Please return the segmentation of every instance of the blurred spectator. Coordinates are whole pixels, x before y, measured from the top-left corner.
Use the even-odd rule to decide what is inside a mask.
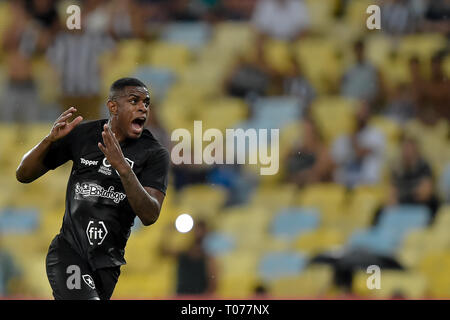
[[[142,38],[145,34],[144,18],[145,19],[144,13],[136,2],[132,0],[114,0],[108,2],[108,31],[115,39],[130,38]]]
[[[401,147],[401,155],[398,163],[393,170],[391,176],[391,194],[389,200],[389,205],[402,204],[422,204],[429,207],[433,216],[436,212],[439,205],[434,188],[433,175],[431,167],[421,154],[419,150],[417,142],[413,138],[405,137],[402,142]]]
[[[291,60],[292,67],[289,71],[284,80],[284,95],[293,96],[298,98],[304,110],[307,110],[312,102],[316,96],[316,91],[308,80],[303,74],[301,67],[299,63],[295,57],[292,57]]]
[[[255,4],[260,0],[220,0],[216,9],[216,14],[220,19],[225,20],[242,20],[246,21],[250,19],[254,10]]]
[[[440,185],[440,192],[441,190],[443,196],[443,200],[448,204],[450,204],[450,162],[449,162],[445,165],[442,176],[441,175],[439,183]]]
[[[450,0],[427,0],[427,7],[425,11],[425,20],[423,24],[423,30],[426,32],[435,32],[442,33],[447,35],[447,37],[450,36]]]
[[[212,294],[216,291],[217,275],[217,269],[215,259],[207,253],[204,248],[204,240],[208,233],[207,224],[202,220],[197,220],[191,232],[194,232],[194,238],[192,244],[184,251],[177,251],[171,248],[167,245],[168,241],[165,237],[161,243],[161,251],[164,256],[174,256],[177,260],[177,269],[176,294],[182,295]]]
[[[87,11],[87,16],[82,16],[82,25],[81,30],[61,31],[56,37],[47,53],[48,58],[54,66],[59,74],[62,90],[62,96],[60,102],[61,109],[65,110],[69,107],[73,106],[77,108],[80,115],[87,119],[98,119],[101,114],[101,107],[103,99],[100,94],[101,88],[101,71],[99,61],[102,54],[108,50],[112,50],[114,46],[114,42],[110,36],[103,31],[101,14],[99,10],[100,6]]]
[[[390,118],[395,121],[399,124],[403,124],[414,117],[416,114],[416,106],[413,92],[411,86],[405,83],[401,83],[396,86],[393,91],[392,95],[389,99],[384,111],[386,117]]]
[[[217,0],[175,0],[170,2],[170,12],[171,20],[180,21],[194,21],[209,20],[213,10],[217,5],[219,1]]]
[[[19,269],[10,253],[0,247],[0,297],[6,297],[13,294],[17,294],[16,290],[13,290],[12,284],[16,284],[20,287],[21,270]]]
[[[264,52],[263,46],[261,43],[256,46],[255,58],[241,55],[238,60],[236,66],[231,69],[231,71],[225,80],[225,89],[228,94],[236,97],[245,98],[268,95],[274,83],[277,76],[277,72],[270,68],[266,60]]]
[[[444,54],[438,53],[432,57],[431,66],[431,75],[430,80],[427,84],[426,91],[426,97],[427,105],[432,107],[437,117],[445,119],[450,122],[450,81],[443,70],[443,66]]]
[[[385,148],[385,139],[383,134],[377,129],[369,124],[371,113],[370,107],[367,103],[363,103],[358,109],[356,115],[356,127],[354,131],[351,135],[344,135],[337,138],[332,147],[332,156],[337,168],[335,171],[335,180],[339,183],[343,184],[350,188],[360,184],[374,184],[380,181],[381,172]]]
[[[420,18],[415,11],[414,5],[414,1],[406,0],[390,0],[384,2],[381,7],[381,30],[391,35],[399,36],[414,32],[417,28],[420,21]]]
[[[317,126],[311,119],[304,119],[302,125],[303,132],[301,141],[290,153],[287,159],[286,167],[287,169],[286,174],[289,182],[294,183],[300,187],[310,184],[328,181],[331,181],[333,168],[333,163],[327,148],[324,143]]]
[[[10,25],[5,30],[2,46],[7,63],[7,81],[3,98],[2,96],[3,103],[0,109],[0,117],[2,121],[10,122],[13,121],[35,121],[39,118],[40,106],[36,84],[33,78],[31,60],[36,53],[45,48],[46,42],[42,36],[42,29],[38,23],[32,19],[25,9],[22,1],[10,2],[11,14],[12,17]]]
[[[366,60],[365,53],[365,46],[363,41],[359,40],[354,45],[353,49],[356,60],[355,64],[346,71],[341,82],[341,95],[346,97],[359,99],[368,101],[368,102],[372,103],[378,99],[381,89],[381,79],[378,70],[373,64]]]
[[[303,35],[310,26],[310,19],[308,9],[303,0],[261,0],[256,4],[252,18],[252,22],[259,35],[286,41],[294,41]]]

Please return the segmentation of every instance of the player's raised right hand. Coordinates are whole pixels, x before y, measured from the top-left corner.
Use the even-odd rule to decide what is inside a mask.
[[[72,107],[62,113],[54,123],[52,128],[47,138],[49,141],[53,142],[58,140],[65,136],[83,120],[82,116],[77,117],[70,122],[68,121],[73,115],[77,110],[76,108]]]

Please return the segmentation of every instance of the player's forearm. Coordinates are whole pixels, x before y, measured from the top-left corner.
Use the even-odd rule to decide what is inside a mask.
[[[159,216],[160,210],[160,206],[157,200],[148,193],[141,184],[134,173],[132,169],[129,167],[120,171],[119,170],[121,180],[128,198],[129,203],[133,210],[140,219],[144,225],[148,226],[156,222]]]
[[[43,163],[44,158],[48,151],[52,142],[47,136],[37,145],[32,149],[25,154],[22,159],[16,171],[16,177],[19,182],[24,183],[29,183],[35,180],[47,172],[48,170]]]

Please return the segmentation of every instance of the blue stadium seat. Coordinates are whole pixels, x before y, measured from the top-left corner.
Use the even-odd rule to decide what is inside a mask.
[[[261,98],[256,100],[252,107],[253,113],[252,119],[257,122],[266,122],[271,125],[271,128],[281,128],[291,122],[299,120],[302,114],[303,107],[300,102],[300,100],[294,97],[288,97],[281,96],[275,97]]]
[[[352,247],[361,247],[373,250],[378,253],[393,254],[394,252],[402,242],[407,233],[414,229],[427,227],[430,215],[428,208],[421,206],[405,205],[387,208],[383,211],[378,224],[374,227],[370,229],[357,231],[351,236],[348,244]]]
[[[271,281],[282,277],[289,276],[298,275],[304,269],[307,264],[307,259],[302,253],[298,252],[271,252],[264,255],[261,260],[259,266],[259,273],[262,279],[267,281]]]
[[[0,234],[25,233],[31,232],[35,230],[39,227],[39,210],[32,208],[4,208],[0,213]]]
[[[298,235],[302,232],[314,229],[318,227],[320,220],[319,214],[317,209],[309,208],[291,207],[293,208],[286,208],[282,210],[275,216],[271,226],[271,232],[275,237],[279,237],[291,240],[299,236]]]
[[[206,236],[204,244],[205,250],[210,254],[214,256],[222,255],[235,248],[236,239],[231,235],[227,233],[221,232],[212,232]]]
[[[211,31],[209,27],[206,23],[173,23],[168,25],[164,30],[161,38],[165,41],[173,43],[185,45],[186,46],[193,50],[199,49],[203,47],[208,41],[210,37]]]
[[[368,229],[366,230],[359,230],[354,232],[351,236],[348,242],[348,246],[354,248],[362,248],[367,249],[379,254],[393,254],[400,243],[399,235],[391,230],[373,229]]]
[[[176,77],[172,71],[168,69],[164,68],[145,66],[139,67],[134,75],[134,77],[138,78],[149,86],[150,93],[152,98],[157,96],[158,100],[163,99],[165,96],[167,91],[174,82]]]
[[[415,205],[402,205],[386,208],[382,213],[378,224],[377,224],[376,228],[385,229],[387,230],[392,229],[393,231],[402,235],[412,229],[421,228],[426,227],[428,223],[430,216],[430,212],[428,208],[423,206]]]

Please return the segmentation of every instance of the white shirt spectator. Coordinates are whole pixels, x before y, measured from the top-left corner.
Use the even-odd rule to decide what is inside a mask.
[[[255,27],[261,32],[275,38],[282,40],[293,40],[301,32],[308,28],[310,24],[310,20],[307,7],[302,0],[260,0],[257,4],[253,13],[252,22]]]
[[[385,147],[385,138],[382,132],[372,126],[367,126],[356,134],[357,144],[362,148],[372,150],[359,163],[356,157],[350,136],[345,135],[338,138],[333,145],[332,150],[332,157],[338,167],[335,173],[335,178],[336,182],[341,183],[349,187],[352,187],[359,184],[374,184],[379,182],[383,163],[383,159]]]

